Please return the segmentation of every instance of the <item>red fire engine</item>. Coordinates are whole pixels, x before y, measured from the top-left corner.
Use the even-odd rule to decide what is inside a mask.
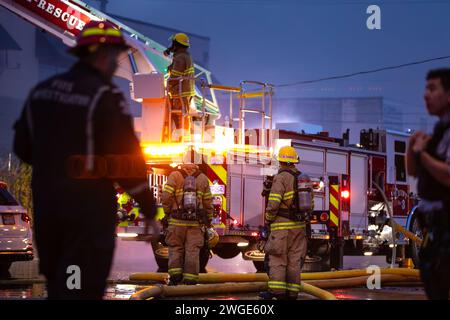
[[[276,173],[277,169],[273,156],[281,146],[292,145],[300,155],[299,169],[312,177],[315,182],[315,209],[310,218],[308,254],[305,269],[311,270],[341,268],[344,254],[389,254],[389,250],[398,253],[399,261],[407,256],[417,259],[417,247],[391,230],[393,218],[400,225],[418,234],[418,230],[414,215],[414,188],[405,171],[404,162],[407,134],[378,130],[363,131],[358,145],[348,145],[348,132],[341,138],[332,138],[325,133],[312,135],[272,130],[272,107],[273,85],[245,80],[237,88],[212,84],[209,71],[195,64],[197,82],[195,100],[199,122],[193,125],[195,134],[182,135],[182,143],[162,142],[168,121],[173,112],[167,104],[164,74],[170,60],[163,55],[164,47],[116,20],[78,0],[0,0],[0,4],[38,27],[61,39],[67,45],[74,45],[76,35],[89,20],[107,20],[121,28],[131,49],[120,63],[121,67],[117,75],[131,81],[131,97],[142,104],[142,118],[136,120],[135,126],[140,135],[149,168],[149,183],[158,199],[169,172],[178,164],[187,147],[194,146],[204,157],[203,168],[210,180],[215,209],[214,224],[220,236],[220,242],[213,250],[218,256],[226,259],[242,254],[243,259],[252,260],[258,270],[262,270],[264,254],[258,244],[260,228],[264,223],[264,199],[261,194],[265,177]],[[140,218],[121,224],[118,234],[128,239],[146,239]],[[215,91],[223,91],[230,95],[229,122],[224,126],[217,126],[214,121],[220,116]],[[162,235],[158,235],[151,241],[160,270],[167,266],[167,252]],[[247,129],[245,116],[250,113],[261,116],[261,126],[257,129]],[[233,99],[240,101],[238,110],[233,109]],[[257,104],[247,104],[248,99],[261,99]],[[386,193],[388,201],[383,201],[382,192]],[[393,215],[388,209],[390,205],[393,209]],[[160,218],[165,214],[159,209]]]

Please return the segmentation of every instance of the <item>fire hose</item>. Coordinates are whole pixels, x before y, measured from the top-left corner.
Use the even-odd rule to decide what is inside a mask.
[[[267,289],[268,275],[263,273],[249,274],[207,273],[209,274],[199,274],[199,285],[193,286],[177,286],[171,287],[160,284],[148,287],[133,294],[130,299],[139,300],[152,299],[160,297],[188,296],[193,295],[255,292]],[[309,294],[320,299],[332,300],[337,297],[322,289],[341,288],[359,286],[366,286],[369,276],[364,268],[357,270],[351,270],[302,274],[301,292]],[[380,269],[380,282],[384,285],[398,285],[405,284],[420,285],[419,271],[414,269],[390,268]],[[146,281],[165,282],[168,276],[166,273],[137,273],[130,276],[130,280],[135,281]]]
[[[192,286],[182,286],[170,287],[163,285],[152,286],[139,291],[132,295],[130,299],[140,300],[161,297],[166,297],[208,294],[235,293],[254,292],[268,289],[267,288],[268,275],[263,273],[246,274],[208,273],[199,275],[199,283],[203,283],[202,285]],[[334,295],[322,289],[325,288],[339,288],[365,285],[368,280],[367,270],[364,269],[360,270],[348,270],[328,272],[312,273],[306,273],[302,274],[301,291],[312,295],[320,299],[331,300],[337,299]],[[389,222],[392,232],[392,244],[393,246],[391,268],[380,269],[381,275],[380,280],[384,285],[391,284],[398,285],[402,283],[407,283],[420,284],[419,270],[393,268],[396,260],[395,237],[394,232],[401,232],[408,238],[416,243],[420,244],[422,240],[414,234],[396,223],[393,217],[392,209],[384,192],[377,183],[372,182],[382,196],[388,210],[389,218]],[[167,279],[168,275],[164,273],[138,273],[130,275],[130,280],[139,281],[148,281],[163,282]]]
[[[395,231],[403,233],[405,236],[406,237],[408,238],[419,245],[421,245],[422,241],[422,240],[413,233],[407,230],[398,224],[394,221],[393,222]]]
[[[372,184],[378,189],[388,210],[389,218],[389,222],[392,232],[392,242],[393,248],[392,253],[391,268],[394,268],[395,263],[396,259],[396,252],[395,247],[396,249],[395,238],[395,232],[399,232],[403,234],[407,238],[416,243],[420,245],[422,240],[413,233],[407,230],[395,222],[393,215],[392,209],[384,192],[378,184],[373,181],[372,180]]]
[[[199,283],[206,284],[229,282],[267,282],[269,279],[266,273],[199,273]],[[319,280],[340,279],[369,276],[366,269],[356,269],[354,270],[348,270],[312,273],[302,273],[301,277],[303,281],[310,280]],[[164,282],[168,277],[168,273],[147,272],[149,273],[135,273],[130,275],[129,280],[134,281],[145,281]],[[414,269],[396,268],[383,268],[379,270],[381,275],[395,275],[412,278],[419,278],[419,270]]]
[[[196,295],[240,293],[246,293],[267,290],[267,282],[242,282],[240,283],[206,284],[193,286],[191,285],[181,285],[177,286],[157,285],[148,287],[137,292],[130,297],[130,300],[147,300],[162,297],[175,297]],[[304,292],[323,300],[337,300],[337,298],[332,294],[322,289],[307,283],[302,283],[300,291]]]

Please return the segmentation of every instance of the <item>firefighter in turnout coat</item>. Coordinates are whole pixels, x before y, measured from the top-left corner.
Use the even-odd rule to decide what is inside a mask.
[[[190,150],[185,156],[180,170],[173,171],[169,176],[163,190],[162,201],[164,211],[168,217],[168,226],[166,238],[166,242],[169,248],[169,260],[168,264],[170,279],[169,285],[176,285],[182,282],[185,284],[196,284],[198,280],[200,252],[205,243],[205,234],[204,226],[211,227],[212,216],[213,212],[212,197],[207,176],[201,172],[196,164],[201,157],[196,153]],[[186,180],[192,179],[193,183],[192,188],[186,187]],[[188,209],[192,204],[193,210]]]
[[[287,146],[280,149],[278,157],[280,164],[280,168],[278,174],[274,177],[268,200],[265,217],[266,221],[270,226],[270,234],[264,249],[265,253],[268,257],[269,274],[268,291],[259,293],[262,299],[296,299],[300,288],[301,260],[305,258],[307,247],[307,241],[305,227],[305,223],[295,211],[296,191],[296,186],[300,172],[296,169],[295,164],[299,162],[299,158],[294,148]]]

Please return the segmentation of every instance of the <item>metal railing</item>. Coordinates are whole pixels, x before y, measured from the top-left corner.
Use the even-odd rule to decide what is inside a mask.
[[[259,145],[264,147],[266,144],[266,122],[268,119],[268,128],[272,129],[272,113],[273,103],[272,99],[273,93],[273,85],[256,81],[241,81],[240,85],[239,104],[239,144],[245,144],[245,117],[247,113],[255,113],[261,115],[261,123]],[[261,98],[261,106],[259,107],[251,108],[246,105],[246,99],[251,99],[253,98]],[[251,85],[260,87],[260,90],[256,91],[248,91],[246,88],[247,85]],[[269,131],[269,135],[268,146],[271,147],[272,139],[272,130]],[[267,98],[268,100],[268,112],[266,112],[266,108]]]
[[[266,83],[255,81],[242,81],[239,87],[227,86],[208,83],[204,78],[199,79],[196,75],[196,77],[184,77],[170,78],[170,82],[178,81],[178,96],[168,99],[168,122],[167,126],[168,130],[168,140],[172,142],[172,114],[181,114],[180,127],[182,134],[181,142],[185,142],[185,119],[192,116],[189,112],[189,106],[185,105],[189,101],[182,96],[182,89],[183,81],[189,80],[200,81],[201,97],[202,108],[200,112],[196,110],[196,117],[200,117],[201,121],[201,141],[203,144],[207,115],[206,105],[207,101],[206,94],[208,88],[212,94],[215,90],[229,92],[229,112],[230,126],[233,127],[233,122],[238,122],[238,127],[239,131],[238,142],[243,145],[245,144],[245,117],[247,113],[253,113],[261,115],[261,120],[259,145],[271,147],[272,143],[272,130],[273,92],[273,85]],[[260,106],[251,108],[246,105],[247,99],[256,99],[261,98]],[[234,116],[234,110],[233,99],[236,94],[239,101],[239,110],[237,119]],[[181,109],[173,109],[175,99],[179,102]],[[247,86],[257,86],[259,90],[248,90]],[[266,128],[270,129],[268,139],[266,139]],[[169,98],[169,86],[166,86],[166,93]]]
[[[181,137],[182,137],[181,142],[184,142],[185,134],[185,123],[186,117],[190,117],[194,116],[189,111],[190,109],[190,104],[194,103],[195,104],[195,95],[190,98],[194,100],[183,99],[188,97],[182,97],[183,89],[183,81],[191,80],[195,82],[196,81],[200,81],[201,95],[202,109],[200,113],[195,106],[195,117],[200,117],[201,121],[201,142],[204,143],[204,136],[206,124],[207,115],[206,104],[206,89],[209,88],[211,89],[210,86],[204,78],[199,79],[196,77],[177,77],[175,78],[170,78],[170,82],[177,81],[178,83],[178,96],[170,97],[169,92],[169,85],[166,86],[166,96],[171,98],[167,99],[168,109],[168,128],[169,132],[168,137],[169,141],[172,141],[172,114],[180,114],[181,128]],[[181,105],[181,110],[173,109],[174,105],[173,102],[178,100],[180,107]],[[189,105],[185,105],[187,101]]]

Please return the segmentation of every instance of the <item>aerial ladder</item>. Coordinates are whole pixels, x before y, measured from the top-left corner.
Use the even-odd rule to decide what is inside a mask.
[[[224,201],[217,208],[218,224],[232,217],[228,214],[226,183],[231,163],[228,159],[250,161],[270,160],[272,151],[272,107],[273,85],[254,81],[242,81],[239,86],[231,87],[212,83],[211,72],[195,63],[195,91],[194,104],[196,123],[192,122],[193,115],[182,108],[182,118],[180,122],[184,124],[186,116],[195,130],[185,133],[182,128],[182,138],[180,142],[172,137],[171,117],[181,111],[172,109],[167,92],[167,69],[171,62],[170,58],[164,55],[165,47],[115,19],[79,0],[0,0],[0,5],[44,31],[58,38],[67,46],[71,47],[75,45],[77,36],[89,21],[107,21],[120,28],[130,49],[119,56],[119,66],[115,75],[129,81],[131,98],[142,105],[141,118],[135,118],[135,131],[139,133],[140,141],[148,167],[149,184],[159,202],[160,194],[168,174],[177,163],[172,159],[181,159],[188,146],[192,145],[207,159],[206,168],[211,185],[218,190],[212,194]],[[223,126],[216,125],[216,120],[221,117],[215,91],[229,95],[228,123]],[[145,236],[141,221],[137,219],[132,221],[123,221],[124,237],[131,237],[134,233]],[[167,263],[157,257],[163,257],[167,260],[164,248],[158,248],[158,241],[153,241],[152,245],[159,267]],[[250,129],[248,121],[250,116],[258,116],[261,125],[259,129]],[[240,179],[241,190],[239,203],[243,203],[245,191],[244,179]],[[185,78],[174,79],[179,82],[179,89]],[[219,178],[214,172],[219,172]],[[163,218],[158,214],[157,219]]]
[[[135,118],[135,128],[140,134],[141,142],[152,143],[171,142],[171,116],[177,111],[173,110],[168,102],[165,81],[167,81],[167,69],[172,59],[163,55],[165,49],[162,45],[115,19],[79,0],[0,0],[1,5],[37,27],[58,38],[66,45],[71,47],[75,45],[77,35],[89,21],[93,20],[97,21],[102,20],[110,22],[120,28],[130,49],[119,60],[119,66],[115,76],[124,78],[130,81],[131,98],[142,104],[142,118]],[[201,119],[201,128],[204,129],[206,124],[213,124],[220,115],[210,71],[194,63],[195,70],[196,92],[194,99],[197,119]],[[153,119],[151,124],[142,119]],[[190,116],[183,112],[182,117]],[[184,79],[176,79],[181,83]],[[162,119],[156,122],[155,119]]]

